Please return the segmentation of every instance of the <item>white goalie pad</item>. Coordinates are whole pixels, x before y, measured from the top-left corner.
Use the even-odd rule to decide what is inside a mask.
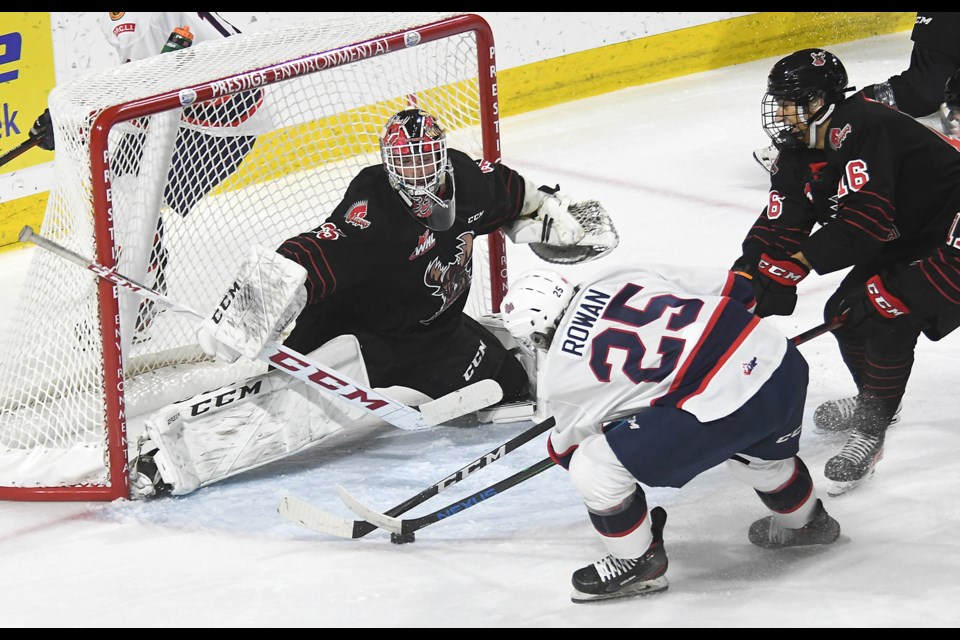
[[[364,424],[367,416],[362,410],[340,401],[278,371],[271,372],[167,406],[151,415],[145,422],[146,435],[160,448],[154,458],[163,480],[172,486],[172,495],[183,495],[210,484],[294,454],[343,429]],[[329,341],[309,356],[367,385],[368,380],[359,344],[353,335],[344,335]]]
[[[530,391],[533,397],[537,397],[538,356],[539,352],[535,350],[531,351],[523,348],[504,326],[502,316],[498,314],[487,314],[478,316],[477,321],[494,335],[522,364],[527,374]],[[513,403],[500,404],[482,409],[477,412],[477,418],[480,423],[501,422],[513,422],[531,418],[536,413],[537,403],[530,401],[521,401]]]

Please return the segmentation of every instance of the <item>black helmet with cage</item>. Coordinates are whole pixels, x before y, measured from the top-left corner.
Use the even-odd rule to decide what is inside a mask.
[[[454,183],[451,166],[448,159],[446,134],[435,118],[421,109],[413,108],[398,112],[389,118],[380,137],[380,147],[383,166],[390,184],[415,218],[431,230],[444,231],[452,227],[455,217]]]
[[[775,63],[768,75],[767,90],[762,101],[762,118],[764,130],[778,149],[797,148],[804,146],[805,132],[810,129],[809,147],[814,147],[817,127],[828,118],[836,104],[844,100],[847,93],[856,89],[849,86],[847,73],[842,63],[834,54],[822,49],[803,49],[786,56]],[[793,122],[784,119],[784,113],[795,108],[795,117]],[[812,101],[822,102],[814,112],[810,113]],[[806,125],[798,129],[797,124]]]

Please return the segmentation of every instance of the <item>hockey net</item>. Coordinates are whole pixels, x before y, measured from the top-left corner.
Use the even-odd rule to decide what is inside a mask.
[[[336,206],[350,180],[365,166],[379,163],[378,136],[387,118],[398,110],[418,105],[435,114],[446,129],[450,146],[495,163],[500,158],[496,98],[496,69],[492,33],[484,19],[472,14],[362,13],[352,20],[320,21],[236,36],[126,64],[55,88],[48,99],[57,141],[55,180],[40,234],[205,314],[215,307],[252,243],[275,248],[283,239],[318,226]],[[197,346],[193,319],[148,307],[141,299],[38,247],[34,251],[18,305],[0,344],[0,499],[45,500],[108,500],[128,497],[127,420],[170,403],[265,371],[262,363],[243,360],[229,367],[208,359]],[[505,287],[505,258],[502,233],[474,244],[473,287],[467,311],[475,316],[497,310]]]

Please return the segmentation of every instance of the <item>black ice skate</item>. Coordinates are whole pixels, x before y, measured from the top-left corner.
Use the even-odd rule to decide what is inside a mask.
[[[874,466],[882,459],[885,434],[885,429],[881,429],[876,435],[855,428],[851,433],[841,452],[827,461],[824,470],[825,477],[833,482],[827,487],[828,496],[835,497],[856,488],[871,477],[874,473]]]
[[[817,407],[813,416],[814,427],[818,430],[824,432],[837,432],[848,431],[856,426],[858,410],[860,404],[860,395],[825,402]],[[902,402],[891,417],[887,426],[891,426],[899,422],[902,406]]]
[[[817,499],[812,519],[805,526],[795,529],[791,529],[781,526],[775,516],[769,516],[756,521],[749,527],[748,538],[752,544],[769,549],[776,549],[797,546],[822,545],[832,543],[839,537],[840,529],[838,522],[827,513],[821,500]]]
[[[642,557],[630,559],[621,559],[608,555],[596,562],[574,572],[572,579],[574,590],[571,596],[572,602],[581,603],[617,598],[646,595],[666,590],[669,584],[665,575],[669,563],[663,544],[663,529],[666,519],[666,511],[661,507],[655,507],[650,513],[653,538],[652,543]]]

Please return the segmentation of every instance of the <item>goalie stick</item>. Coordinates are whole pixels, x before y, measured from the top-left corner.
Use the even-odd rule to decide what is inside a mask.
[[[421,430],[495,403],[502,398],[502,392],[496,381],[482,381],[420,406],[423,412],[384,396],[364,385],[277,342],[268,342],[257,356],[259,360],[304,382],[323,393],[339,398],[398,428],[406,430]],[[100,278],[155,302],[175,312],[191,316],[198,320],[204,320],[203,315],[119,273],[114,269],[103,266],[37,233],[28,224],[19,233],[19,242],[30,242],[96,274]]]
[[[473,494],[462,500],[423,516],[411,519],[398,519],[400,505],[386,512],[379,512],[363,504],[353,496],[342,486],[337,486],[338,495],[347,506],[365,520],[353,522],[358,523],[366,522],[401,536],[407,536],[420,529],[451,516],[526,480],[537,475],[555,464],[549,457],[532,466]],[[301,524],[313,528],[308,522],[322,526],[326,523],[342,520],[300,502],[297,506]],[[845,316],[838,316],[789,339],[795,345],[799,345],[839,327],[845,319]],[[310,515],[317,516],[317,521],[307,520]],[[322,532],[331,532],[320,528],[316,528]]]
[[[476,471],[497,460],[550,429],[556,424],[552,417],[545,420],[462,467],[433,485],[411,497],[385,512],[386,516],[398,516],[421,504],[446,489],[458,483]],[[284,496],[278,506],[278,513],[287,520],[317,532],[347,538],[361,538],[379,527],[365,520],[349,520],[314,507],[292,496]]]

